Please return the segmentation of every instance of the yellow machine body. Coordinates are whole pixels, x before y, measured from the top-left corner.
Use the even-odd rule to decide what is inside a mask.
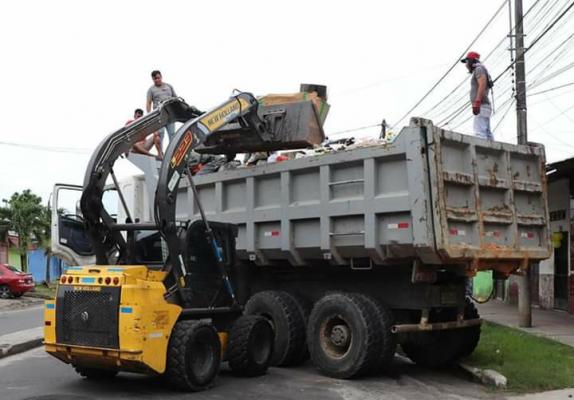
[[[154,373],[160,374],[165,371],[167,350],[171,332],[182,310],[180,306],[168,303],[164,298],[165,288],[162,282],[166,272],[154,271],[144,266],[108,266],[95,265],[80,267],[69,267],[59,282],[57,299],[45,302],[45,348],[48,353],[65,362],[83,367],[104,368],[135,372]],[[64,343],[58,334],[70,324],[58,328],[58,324],[64,324],[64,312],[68,321],[73,318],[90,318],[88,312],[82,312],[82,305],[65,303],[77,298],[89,299],[90,295],[84,292],[106,293],[110,291],[118,293],[117,289],[105,289],[116,286],[119,290],[119,297],[117,328],[117,348],[102,347]]]

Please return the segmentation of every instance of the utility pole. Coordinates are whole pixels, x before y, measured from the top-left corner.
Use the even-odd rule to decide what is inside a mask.
[[[525,71],[523,21],[523,13],[522,0],[515,0],[515,17],[516,27],[515,32],[516,54],[516,92],[517,130],[517,144],[527,144],[527,119]],[[526,264],[521,267],[521,273],[518,277],[518,301],[519,323],[520,327],[532,327],[532,317],[530,287],[530,266]]]

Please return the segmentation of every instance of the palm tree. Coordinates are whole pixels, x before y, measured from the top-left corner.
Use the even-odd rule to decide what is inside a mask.
[[[47,285],[51,281],[50,272],[50,266],[52,254],[51,247],[51,209],[49,205],[42,208],[41,214],[39,215],[36,226],[34,227],[33,234],[38,243],[40,247],[44,249],[44,255],[46,259],[45,272],[45,281]]]
[[[3,199],[4,207],[0,207],[0,221],[5,230],[12,230],[16,232],[19,238],[19,250],[21,261],[22,269],[27,272],[27,250],[33,239],[42,240],[42,238],[49,236],[50,230],[50,223],[46,224],[46,214],[49,215],[49,211],[46,211],[46,207],[41,204],[42,200],[40,196],[33,194],[28,188],[21,193],[15,192],[9,200]]]

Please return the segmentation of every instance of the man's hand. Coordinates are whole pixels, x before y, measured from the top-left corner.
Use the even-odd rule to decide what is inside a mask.
[[[480,112],[481,101],[479,100],[477,100],[472,102],[472,111],[474,115],[478,115]]]

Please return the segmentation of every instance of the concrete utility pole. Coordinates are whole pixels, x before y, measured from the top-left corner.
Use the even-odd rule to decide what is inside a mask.
[[[522,0],[515,0],[515,15],[516,27],[515,31],[516,53],[516,63],[515,67],[516,75],[516,99],[517,121],[517,144],[527,144],[527,119],[525,71],[524,46],[523,21],[523,13]],[[520,327],[532,327],[532,317],[530,287],[530,265],[524,265],[526,267],[518,277],[518,301],[519,323]]]

